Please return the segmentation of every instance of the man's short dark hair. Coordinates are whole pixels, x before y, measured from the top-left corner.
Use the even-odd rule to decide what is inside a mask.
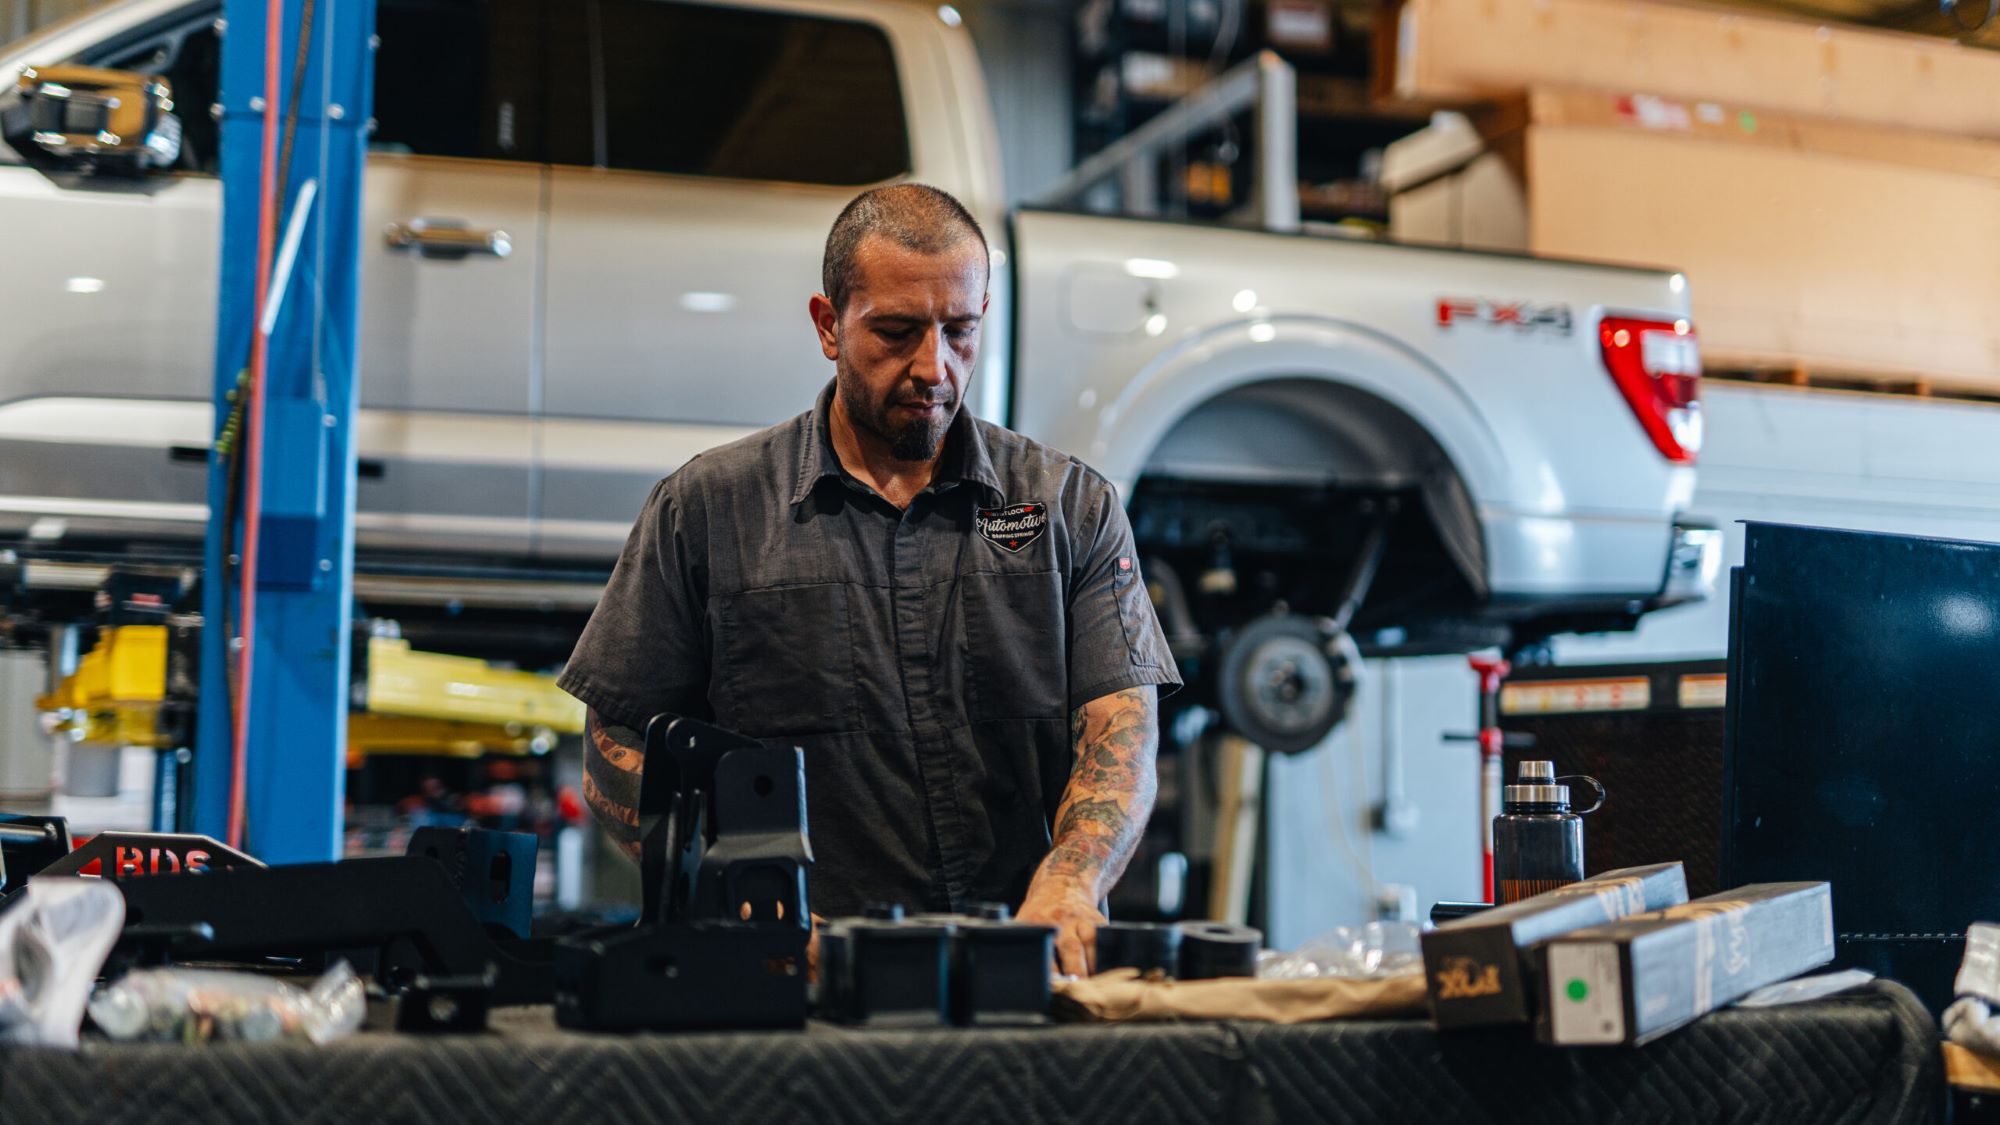
[[[979,224],[958,200],[940,189],[920,183],[904,183],[872,189],[853,198],[836,219],[826,241],[822,271],[823,292],[837,312],[843,311],[856,278],[856,252],[869,235],[885,236],[904,248],[925,254],[942,254],[968,238],[977,240],[983,253],[989,248]]]

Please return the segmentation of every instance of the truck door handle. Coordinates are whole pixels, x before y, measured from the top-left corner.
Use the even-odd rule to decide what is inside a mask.
[[[460,219],[414,218],[404,222],[390,222],[385,229],[386,244],[392,249],[413,250],[427,258],[461,259],[475,253],[504,258],[511,254],[511,240],[506,231],[473,229]]]

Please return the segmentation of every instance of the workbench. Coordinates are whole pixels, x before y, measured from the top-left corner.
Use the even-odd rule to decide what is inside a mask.
[[[1349,1021],[1293,1026],[1241,1023],[1056,1027],[1009,1030],[870,1031],[815,1024],[803,1033],[610,1036],[558,1031],[547,1009],[504,1009],[486,1035],[419,1038],[369,1031],[335,1044],[116,1045],[90,1041],[78,1052],[15,1048],[0,1051],[0,1119],[50,1125],[180,1122],[577,1122],[592,1125],[648,1120],[793,1122],[988,1121],[1298,1122],[1302,1121],[1779,1122],[1785,1125],[1936,1120],[1945,1098],[1936,1024],[1905,988],[1879,982],[1836,998],[1784,1008],[1721,1011],[1639,1050],[1538,1048],[1520,1028],[1439,1034],[1420,1020]]]

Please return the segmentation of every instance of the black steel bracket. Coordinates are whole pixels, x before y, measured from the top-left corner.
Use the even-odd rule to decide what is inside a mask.
[[[556,1015],[562,1025],[599,1030],[762,1028],[802,1028],[807,1012],[805,952],[810,930],[806,875],[812,861],[806,830],[803,754],[797,748],[779,748],[694,720],[661,714],[648,723],[639,808],[643,907],[637,926],[603,928],[558,940],[555,953]]]

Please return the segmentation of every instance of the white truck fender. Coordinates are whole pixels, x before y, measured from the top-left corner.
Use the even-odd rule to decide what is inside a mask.
[[[1418,352],[1379,332],[1337,319],[1300,315],[1278,315],[1227,322],[1197,332],[1159,354],[1126,382],[1112,403],[1100,410],[1083,448],[1085,457],[1129,498],[1150,453],[1176,424],[1205,403],[1229,390],[1272,379],[1318,379],[1364,391],[1401,410],[1430,434],[1451,461],[1475,502],[1508,479],[1508,459],[1497,437],[1462,387]]]

